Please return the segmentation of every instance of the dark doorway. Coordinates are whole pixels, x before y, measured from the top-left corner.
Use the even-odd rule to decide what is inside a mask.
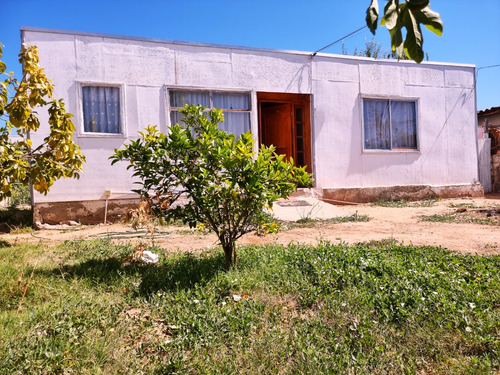
[[[292,157],[296,166],[307,166],[307,171],[312,173],[311,156],[310,105],[310,96],[302,94],[264,93],[257,93],[259,112],[259,137],[260,143],[268,146],[275,145],[277,154],[285,154],[288,158]]]

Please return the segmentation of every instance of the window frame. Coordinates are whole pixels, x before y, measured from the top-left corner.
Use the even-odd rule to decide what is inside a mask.
[[[202,93],[208,93],[209,97],[209,107],[206,108],[204,112],[208,112],[210,110],[216,108],[213,103],[213,93],[230,94],[246,94],[249,98],[249,109],[242,110],[240,109],[222,109],[223,113],[229,112],[244,113],[249,113],[250,126],[249,130],[254,134],[254,93],[252,90],[244,89],[214,89],[202,87],[194,87],[172,86],[165,86],[166,99],[167,125],[167,129],[173,125],[171,118],[171,113],[184,107],[174,107],[170,105],[171,101],[171,92],[176,91],[184,91]]]
[[[77,98],[79,118],[79,126],[77,127],[78,133],[78,137],[83,138],[118,138],[120,139],[127,138],[126,119],[125,102],[126,104],[125,95],[125,85],[120,83],[95,82],[89,81],[79,81],[77,84]],[[97,87],[108,87],[119,88],[120,92],[119,94],[120,104],[120,133],[89,132],[85,131],[83,95],[83,87],[90,87],[88,86]]]
[[[361,138],[362,153],[390,154],[403,153],[416,153],[420,154],[420,105],[418,97],[404,97],[394,96],[372,95],[360,95],[360,108],[361,130],[362,137]],[[406,102],[415,104],[415,113],[416,117],[415,121],[416,133],[416,148],[393,148],[392,143],[392,119],[390,116],[390,133],[391,137],[390,142],[390,149],[371,149],[365,148],[365,133],[364,110],[364,106],[365,100],[386,100],[389,104],[389,116],[391,112],[391,102],[395,101]]]

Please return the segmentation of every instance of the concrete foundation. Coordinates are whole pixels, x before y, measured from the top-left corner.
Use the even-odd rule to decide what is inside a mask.
[[[106,211],[106,200],[89,201],[53,202],[35,203],[33,213],[33,217],[34,223],[38,222],[48,224],[61,224],[71,221],[75,221],[82,224],[95,224],[104,223],[106,215],[106,221],[110,223],[118,221],[122,216],[126,214],[129,209],[134,208],[140,203],[140,199],[133,198],[131,199],[109,199],[107,205]]]
[[[319,191],[319,198],[327,202],[336,204],[349,203],[365,203],[374,202],[382,200],[392,201],[401,200],[407,200],[414,201],[432,197],[446,198],[467,197],[480,197],[485,195],[481,184],[470,184],[468,185],[436,186],[422,185],[408,186],[374,187],[352,188],[324,188]]]
[[[415,186],[372,187],[364,188],[328,188],[298,189],[296,193],[292,194],[292,198],[305,198],[309,197],[316,198],[332,204],[364,203],[375,202],[381,200],[408,200],[413,201],[433,197],[446,198],[469,197],[478,197],[485,196],[481,184],[469,184],[467,185],[439,186],[420,185]],[[134,198],[130,199],[109,199],[106,210],[106,200],[89,201],[55,202],[36,203],[34,207],[34,223],[39,222],[43,224],[62,224],[73,221],[83,224],[95,224],[104,223],[105,219],[109,223],[118,221],[131,209],[137,207],[141,199]]]

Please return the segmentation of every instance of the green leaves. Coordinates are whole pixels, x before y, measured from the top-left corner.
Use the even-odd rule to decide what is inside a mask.
[[[418,22],[423,24],[427,29],[439,36],[442,36],[443,32],[443,25],[439,14],[432,11],[429,7],[425,7],[418,12],[413,12]]]
[[[366,12],[366,21],[367,25],[372,33],[375,34],[377,28],[378,16],[378,1],[376,0],[372,0],[370,5]]]
[[[201,224],[216,233],[224,249],[230,253],[234,250],[234,242],[246,233],[260,228],[264,225],[262,211],[279,197],[286,197],[296,190],[296,184],[307,185],[311,184],[311,176],[302,168],[296,168],[291,161],[285,161],[283,155],[275,155],[273,147],[262,147],[257,156],[253,150],[254,140],[249,132],[238,137],[219,129],[218,124],[223,121],[222,110],[216,109],[206,112],[202,106],[185,106],[182,111],[184,125],[175,124],[171,126],[169,134],[160,133],[155,127],[148,127],[141,134],[141,138],[128,144],[121,150],[115,150],[115,154],[111,157],[113,163],[129,160],[129,167],[140,180],[138,192],[145,197],[156,196],[151,205],[154,213],[169,220],[179,219],[191,226]],[[184,204],[176,206],[174,204],[181,196],[185,196]],[[168,205],[163,204],[166,198],[170,201]]]
[[[381,25],[387,27],[390,33],[392,50],[397,52],[399,58],[403,58],[403,50],[409,58],[419,63],[423,60],[424,55],[423,46],[423,38],[420,24],[423,24],[427,29],[442,37],[443,29],[443,25],[441,20],[439,14],[431,10],[429,0],[406,0],[403,4],[399,4],[399,0],[389,0],[384,8],[384,15],[381,20]],[[378,7],[377,0],[372,0],[367,12],[367,25],[373,34],[375,34],[378,17]],[[406,28],[406,38],[403,39],[402,28]]]
[[[66,112],[62,100],[57,100],[52,98],[53,86],[38,64],[39,60],[37,47],[28,46],[19,53],[19,60],[23,67],[23,78],[19,83],[10,74],[0,85],[0,121],[5,122],[5,127],[0,127],[0,199],[11,195],[12,182],[19,182],[26,185],[32,182],[35,190],[45,194],[56,180],[63,177],[78,177],[86,158],[80,153],[80,147],[73,142],[74,125],[71,121],[72,115]],[[39,146],[33,149],[31,141],[28,137],[29,133],[37,131],[40,125],[36,109],[48,106],[50,133]],[[21,140],[15,141],[8,138],[14,128]],[[5,64],[0,61],[0,73],[5,74]],[[9,87],[13,90],[14,94],[9,103],[8,92]],[[0,44],[0,57],[2,52]]]

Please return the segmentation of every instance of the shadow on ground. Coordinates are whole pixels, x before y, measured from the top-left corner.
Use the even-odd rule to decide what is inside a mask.
[[[159,290],[169,290],[190,289],[199,284],[203,285],[207,283],[217,274],[224,271],[224,260],[222,254],[206,257],[201,257],[190,254],[176,256],[174,260],[169,258],[157,264],[146,264],[126,262],[116,258],[94,258],[70,265],[63,265],[58,268],[34,271],[35,273],[46,274],[54,277],[85,279],[99,287],[114,287],[123,286],[125,279],[125,284],[130,285],[130,279],[141,280],[136,293],[145,297]]]

